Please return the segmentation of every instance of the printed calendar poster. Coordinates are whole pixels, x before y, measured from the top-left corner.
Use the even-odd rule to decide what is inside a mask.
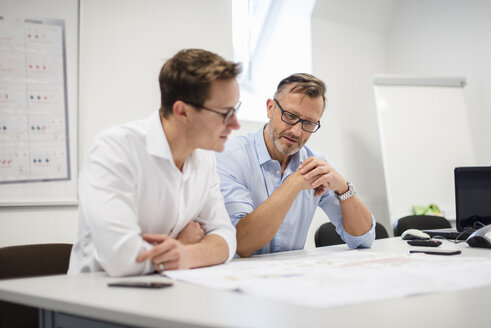
[[[40,21],[25,19],[9,20],[0,16],[0,183],[38,182],[70,179],[70,168],[66,74],[66,64],[64,30],[64,20],[46,20]]]

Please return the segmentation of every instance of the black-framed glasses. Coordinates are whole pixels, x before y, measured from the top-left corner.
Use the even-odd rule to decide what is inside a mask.
[[[184,102],[195,107],[204,109],[213,112],[222,116],[223,116],[224,120],[223,121],[224,125],[227,125],[231,120],[234,115],[239,109],[241,105],[241,101],[240,101],[236,104],[234,108],[224,108],[222,109],[227,109],[229,110],[225,113],[221,112],[217,109],[214,109],[188,101],[183,100],[183,103]]]
[[[283,109],[276,98],[273,98],[274,100],[281,112],[281,120],[286,123],[293,126],[300,122],[301,122],[301,126],[302,130],[307,131],[305,132],[313,133],[317,131],[320,127],[320,122],[313,122],[308,120],[302,119],[298,116],[294,114]]]

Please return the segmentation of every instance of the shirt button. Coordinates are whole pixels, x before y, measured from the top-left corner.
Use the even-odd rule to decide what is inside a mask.
[[[281,173],[278,169],[276,172],[276,174],[280,174]]]

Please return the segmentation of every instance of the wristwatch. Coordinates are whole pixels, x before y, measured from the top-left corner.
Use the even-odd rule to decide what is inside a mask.
[[[350,198],[356,194],[356,191],[354,186],[351,182],[347,181],[348,189],[345,193],[341,194],[335,193],[337,198],[342,201],[346,200]]]

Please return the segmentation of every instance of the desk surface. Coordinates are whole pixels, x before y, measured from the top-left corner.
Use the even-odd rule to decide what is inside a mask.
[[[174,282],[174,287],[151,290],[107,287],[107,283],[122,279],[110,278],[101,273],[93,273],[70,276],[54,276],[6,280],[0,281],[0,299],[13,302],[100,320],[141,327],[161,327],[165,325],[176,327],[332,327],[340,326],[381,327],[409,327],[434,325],[452,327],[482,327],[489,324],[485,314],[489,309],[489,298],[491,294],[491,286],[473,289],[414,296],[350,306],[324,309],[314,309],[261,299],[238,293],[213,289],[181,282]],[[346,244],[321,248],[272,254],[249,259],[239,259],[239,261],[256,261],[262,258],[274,258],[297,257],[307,254],[320,253],[327,254],[348,251]],[[409,246],[399,238],[376,240],[370,251],[408,254]],[[471,248],[465,243],[453,244],[445,241],[440,248],[462,249],[462,256],[491,257],[491,250]],[[124,278],[124,280],[167,281],[166,277],[154,276]]]

